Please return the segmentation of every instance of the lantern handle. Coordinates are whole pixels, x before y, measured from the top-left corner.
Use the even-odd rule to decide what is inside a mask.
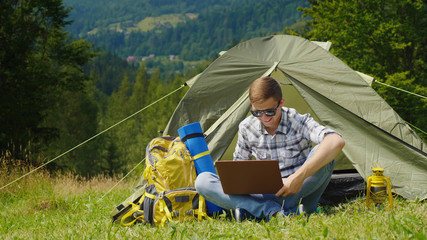
[[[368,176],[367,187],[367,189],[366,193],[367,191],[366,201],[366,205],[369,209],[369,207],[371,203],[371,198],[370,194],[371,196],[370,192],[372,191],[370,191],[372,180],[372,176]]]
[[[388,187],[387,188],[388,195],[389,199],[389,205],[388,209],[391,209],[393,206],[393,199],[391,189],[392,185],[389,177],[385,177],[386,182]],[[394,189],[394,186],[393,187]]]

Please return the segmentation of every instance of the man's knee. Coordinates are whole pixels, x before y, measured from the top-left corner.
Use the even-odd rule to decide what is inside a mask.
[[[318,177],[322,178],[321,176],[325,176],[324,179],[329,181],[329,178],[332,176],[335,164],[335,160],[333,160],[333,161],[327,164],[320,169],[314,174]]]
[[[331,176],[333,172],[335,167],[335,162],[336,160],[335,159],[333,160],[328,164],[325,166],[328,168],[328,172],[329,172]]]
[[[203,172],[198,175],[195,182],[195,187],[197,192],[203,196],[204,195],[205,195],[212,186],[210,185],[211,183],[211,179],[212,177],[210,172]]]

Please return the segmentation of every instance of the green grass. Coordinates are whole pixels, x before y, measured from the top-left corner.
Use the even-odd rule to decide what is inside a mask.
[[[395,199],[395,207],[390,211],[375,209],[368,210],[363,199],[353,203],[343,204],[337,207],[329,207],[322,213],[312,215],[308,218],[304,216],[276,218],[269,222],[254,222],[250,221],[236,222],[221,216],[211,221],[206,220],[182,223],[173,221],[164,227],[153,227],[142,224],[126,227],[111,223],[110,213],[113,208],[127,198],[131,193],[138,180],[139,176],[130,177],[119,185],[110,193],[103,198],[104,194],[119,180],[108,178],[100,177],[89,180],[79,179],[71,175],[52,176],[41,170],[4,189],[0,190],[0,239],[426,239],[427,204],[423,202]],[[21,175],[18,173],[8,173],[0,171],[0,187]]]

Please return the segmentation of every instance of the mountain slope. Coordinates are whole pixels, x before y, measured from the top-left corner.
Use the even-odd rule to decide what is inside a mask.
[[[205,0],[201,1],[187,0],[182,0],[178,1],[172,0],[105,0],[101,1],[93,0],[88,0],[84,1],[78,0],[64,0],[64,6],[72,8],[69,19],[73,20],[73,24],[66,29],[74,35],[77,35],[86,33],[94,29],[105,28],[113,24],[128,23],[137,23],[148,17],[157,17],[166,14],[173,14],[198,13],[206,9],[217,9],[225,7],[234,2],[244,4],[248,1],[236,0]]]
[[[185,62],[215,58],[220,51],[226,50],[241,41],[278,32],[301,20],[301,13],[296,8],[308,6],[308,0],[277,0],[273,1],[261,0],[248,0],[194,1],[188,0],[180,1],[122,0],[106,0],[101,3],[96,1],[65,0],[65,4],[73,7],[70,17],[74,22],[68,29],[73,35],[86,39],[97,46],[110,52],[122,58],[137,62],[145,59],[148,68],[159,66],[159,61],[163,61],[161,65],[165,65],[165,61],[159,58],[173,60],[173,71],[182,71],[189,65]]]

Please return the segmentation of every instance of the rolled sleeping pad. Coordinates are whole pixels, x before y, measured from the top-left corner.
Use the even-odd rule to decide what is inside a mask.
[[[178,133],[181,139],[186,145],[186,146],[193,158],[197,174],[204,172],[209,172],[217,174],[216,170],[214,166],[213,161],[210,155],[208,147],[205,139],[203,133],[201,126],[199,122],[195,122],[185,126],[178,129]],[[205,202],[207,206],[209,214],[213,214],[217,212],[220,212],[224,209],[208,201]]]
[[[178,133],[182,141],[186,144],[187,148],[192,156],[193,157],[197,173],[198,174],[205,172],[211,172],[216,174],[216,170],[214,166],[213,161],[210,155],[208,147],[202,131],[200,123],[196,122],[185,126],[179,129],[178,128]]]

